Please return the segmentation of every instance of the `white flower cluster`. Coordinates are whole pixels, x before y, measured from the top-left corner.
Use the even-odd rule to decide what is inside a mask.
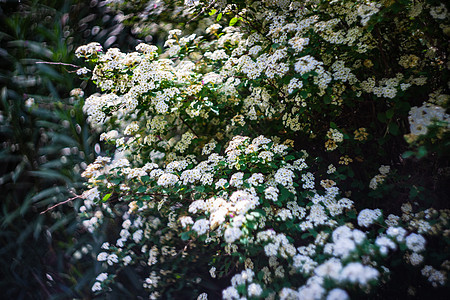
[[[445,122],[445,129],[448,130],[450,129],[450,115],[445,113],[445,109],[440,106],[434,105],[430,103],[424,103],[422,106],[418,107],[415,106],[411,108],[408,119],[410,124],[410,130],[413,135],[423,135],[427,134],[429,126],[433,124],[433,122]]]
[[[412,106],[423,101],[417,98],[407,104],[407,93],[441,79],[422,76],[424,65],[440,72],[445,68],[445,62],[434,44],[423,56],[414,50],[418,39],[424,44],[432,42],[420,38],[419,32],[413,37],[403,37],[401,53],[392,54],[386,45],[391,37],[378,24],[386,18],[383,10],[398,3],[380,5],[375,1],[252,1],[252,9],[241,9],[222,1],[185,1],[192,9],[201,7],[236,14],[237,26],[206,25],[207,39],[193,34],[184,37],[179,29],[170,30],[165,50],[160,55],[157,47],[140,43],[134,52],[126,54],[114,48],[105,52],[95,43],[80,47],[76,54],[96,64],[91,76],[103,93],[88,96],[83,107],[91,124],[104,130],[100,139],[117,148],[113,159],[100,157],[83,172],[89,188],[83,194],[84,204],[80,209],[84,217],[83,225],[92,233],[100,227],[105,215],[122,217],[123,221],[116,241],[104,246],[96,258],[108,268],[136,265],[149,267],[142,285],[155,299],[177,280],[187,280],[190,286],[198,285],[203,278],[180,278],[184,264],[194,264],[210,277],[220,279],[234,271],[230,286],[221,292],[224,299],[266,298],[271,299],[348,299],[350,290],[369,292],[372,284],[387,279],[388,265],[383,266],[386,255],[400,255],[413,266],[428,264],[429,236],[443,231],[449,214],[430,211],[413,215],[411,204],[403,204],[403,216],[390,215],[384,220],[380,208],[355,210],[351,199],[360,198],[367,185],[357,183],[362,172],[353,172],[351,161],[360,168],[377,166],[381,160],[373,143],[363,142],[377,137],[378,131],[400,131],[402,123],[410,106],[409,120],[412,135],[426,135],[433,124],[448,130],[449,118],[445,108],[448,99],[439,88],[422,107]],[[447,6],[415,5],[406,12],[408,19],[422,16],[422,9],[428,11],[446,32]],[[381,193],[380,184],[397,174],[393,164],[379,167],[379,173],[368,183],[372,194]],[[421,272],[434,286],[446,284],[445,272],[426,265]],[[92,287],[93,292],[102,291],[114,276],[101,273]],[[393,18],[390,22],[403,29],[409,26]],[[308,154],[299,148],[303,146],[318,152]],[[201,293],[197,299],[207,299],[207,294]],[[373,157],[363,157],[363,153],[372,153]]]
[[[376,221],[382,216],[382,213],[380,209],[373,209],[375,210],[369,209],[365,209],[361,211],[360,212],[357,219],[358,221],[358,225],[364,227],[368,227],[373,224]]]
[[[439,271],[435,269],[431,266],[427,265],[422,270],[422,275],[426,276],[433,286],[436,287],[440,285],[443,286],[446,282],[447,280],[446,275],[443,271]]]
[[[251,297],[257,297],[261,295],[263,291],[261,286],[257,283],[253,283],[254,276],[255,276],[254,272],[250,269],[246,269],[239,274],[236,274],[231,280],[232,285],[229,287],[223,290],[222,295],[223,299],[229,300],[236,299],[240,299],[240,297],[237,288],[243,286],[247,286],[246,290],[247,294]]]
[[[369,185],[369,186],[372,190],[376,190],[380,184],[382,184],[385,180],[387,176],[387,175],[390,171],[390,166],[386,165],[382,165],[379,169],[380,174],[378,174],[371,179]]]
[[[95,42],[94,42],[87,45],[79,47],[75,52],[75,55],[79,58],[83,58],[81,57],[88,58],[97,54],[103,50],[102,46],[99,43]]]

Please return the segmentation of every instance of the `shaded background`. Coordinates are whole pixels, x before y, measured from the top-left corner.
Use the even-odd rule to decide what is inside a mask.
[[[92,94],[95,89],[78,79],[75,67],[56,64],[44,64],[39,62],[75,63],[74,51],[78,46],[95,40],[108,47],[125,45],[125,50],[135,46],[138,42],[101,1],[69,1],[45,0],[41,1],[4,1],[0,3],[0,192],[1,196],[0,209],[0,286],[3,299],[65,299],[73,297],[89,298],[91,286],[100,269],[100,265],[88,250],[99,247],[104,239],[100,236],[94,239],[78,224],[77,209],[80,205],[80,200],[76,199],[42,214],[50,206],[79,194],[83,185],[79,172],[102,150],[95,143],[98,139],[96,132],[87,125],[82,110],[83,98],[69,95],[71,90],[82,86],[87,94]]]
[[[97,144],[98,132],[87,124],[82,110],[84,98],[70,93],[73,89],[81,87],[86,95],[93,94],[97,88],[76,76],[76,64],[83,67],[83,62],[75,58],[74,53],[77,47],[94,41],[102,44],[105,49],[115,47],[125,51],[133,50],[139,42],[148,42],[162,47],[168,31],[176,27],[183,28],[187,32],[197,30],[199,21],[195,20],[186,25],[186,19],[192,18],[179,7],[179,1],[132,1],[106,6],[107,1],[59,0],[6,0],[0,2],[0,192],[2,196],[0,204],[0,285],[5,299],[43,299],[92,298],[91,287],[102,268],[93,255],[108,237],[115,234],[117,227],[114,220],[105,223],[104,236],[92,236],[82,227],[77,212],[82,200],[74,199],[41,214],[54,205],[82,193],[83,183],[80,174],[87,165],[103,152],[102,145]],[[114,299],[135,296],[142,291],[142,286],[131,268],[120,272],[109,298]]]

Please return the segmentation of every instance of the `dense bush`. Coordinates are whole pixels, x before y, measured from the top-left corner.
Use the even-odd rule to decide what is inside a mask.
[[[103,223],[122,223],[115,236],[105,243],[97,257],[105,269],[91,288],[96,292],[107,292],[114,282],[123,282],[124,272],[133,269],[141,278],[128,278],[128,283],[141,284],[134,294],[148,294],[152,298],[218,298],[343,299],[360,297],[391,298],[440,296],[448,292],[449,211],[447,202],[449,173],[448,56],[449,17],[446,5],[435,1],[265,1],[184,1],[199,14],[209,13],[218,23],[207,27],[203,36],[192,34],[184,37],[181,30],[170,30],[164,52],[152,45],[139,44],[136,52],[124,53],[114,47],[104,51],[98,42],[78,47],[76,54],[92,65],[78,71],[90,77],[103,92],[88,97],[84,105],[90,123],[103,131],[99,139],[113,148],[108,155],[97,158],[82,174],[88,179],[89,189],[83,193],[84,205],[80,208],[86,228],[95,235]]]

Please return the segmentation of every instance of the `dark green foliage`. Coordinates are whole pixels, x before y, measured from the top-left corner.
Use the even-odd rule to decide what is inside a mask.
[[[103,43],[109,39],[110,45],[122,36],[127,37],[126,31],[120,29],[111,16],[106,15],[106,9],[80,1],[49,1],[11,1],[0,4],[0,189],[2,196],[0,207],[0,271],[1,275],[0,286],[4,292],[1,298],[10,299],[63,299],[89,295],[92,282],[99,270],[95,258],[86,256],[86,246],[99,247],[102,237],[95,241],[81,227],[77,218],[77,209],[80,205],[80,199],[75,199],[42,214],[47,208],[75,196],[83,185],[80,174],[85,163],[94,159],[94,142],[98,138],[87,124],[82,110],[83,98],[70,96],[70,91],[79,86],[75,73],[76,67],[67,65],[75,60],[73,53],[76,47],[91,40],[97,40]],[[106,25],[94,35],[91,28],[102,23]]]

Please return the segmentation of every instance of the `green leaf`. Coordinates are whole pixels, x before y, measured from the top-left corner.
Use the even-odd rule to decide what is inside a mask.
[[[181,233],[181,239],[184,241],[186,241],[190,239],[190,231],[186,232]]]
[[[310,235],[311,237],[311,233],[307,232],[301,235],[302,240],[303,239],[305,239],[309,237]]]
[[[45,178],[47,180],[57,180],[68,183],[71,181],[70,178],[67,177],[62,174],[60,173],[62,172],[51,170],[43,170],[39,171],[29,171],[28,173],[29,175],[43,179]]]
[[[238,18],[236,17],[234,17],[230,20],[229,25],[230,26],[231,26],[235,25],[238,20]]]
[[[394,114],[394,110],[392,109],[390,109],[386,111],[386,117],[387,119],[391,119],[392,118]]]
[[[399,134],[399,128],[397,124],[395,123],[390,123],[388,127],[389,132],[393,135],[396,136]]]
[[[113,179],[111,179],[110,182],[116,185],[118,185],[122,182],[121,179],[117,178]]]
[[[194,189],[199,192],[202,193],[205,191],[205,187],[203,186],[196,186]]]
[[[105,202],[111,197],[111,193],[109,193],[105,195],[102,199],[103,202]]]
[[[282,186],[280,186],[279,191],[280,189],[280,194],[278,198],[278,200],[282,202],[286,202],[292,194],[291,193],[291,192],[284,187]]]
[[[40,56],[44,56],[48,58],[52,58],[53,52],[47,48],[41,43],[35,42],[36,41],[24,40],[16,40],[14,41],[10,41],[7,46],[14,47],[26,47],[30,50],[36,54]]]
[[[212,9],[209,13],[210,16],[212,16],[218,11],[216,9]]]
[[[222,13],[219,13],[216,19],[216,20],[218,23],[221,19],[223,15]]]
[[[418,149],[416,156],[419,160],[420,159],[426,156],[428,151],[427,151],[426,147],[422,146],[421,145]]]
[[[407,248],[406,244],[402,243],[401,244],[400,242],[399,247],[401,251],[405,251]]]
[[[402,154],[402,157],[405,159],[410,157],[415,154],[414,153],[413,151],[406,151],[406,152]]]
[[[261,282],[264,276],[264,272],[263,271],[259,271],[257,275],[257,277]]]
[[[58,193],[61,193],[61,187],[53,187],[43,190],[36,194],[32,197],[32,201],[34,202],[38,201],[47,197],[49,197]]]
[[[418,193],[419,193],[418,189],[414,186],[412,187],[411,188],[409,194],[410,199],[415,199],[413,198],[417,197]]]
[[[356,215],[355,211],[351,210],[352,211],[347,212],[347,216],[352,219],[356,219]]]
[[[377,116],[378,120],[383,123],[386,123],[387,119],[386,118],[386,114],[384,113],[378,113]]]

